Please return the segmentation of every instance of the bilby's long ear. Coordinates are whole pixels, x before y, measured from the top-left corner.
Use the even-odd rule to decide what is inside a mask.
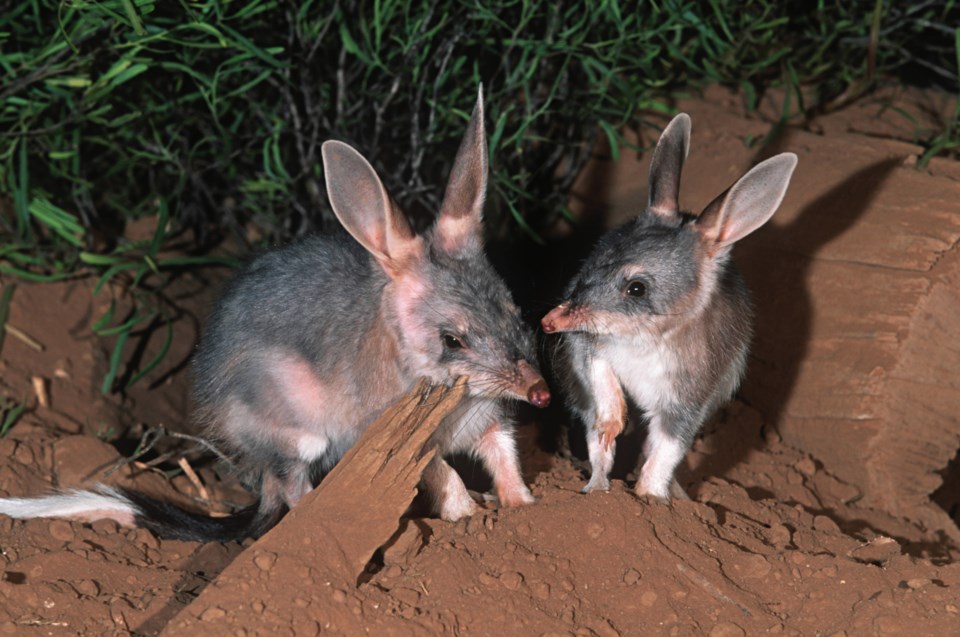
[[[486,194],[488,170],[487,161],[487,150],[484,126],[483,94],[481,85],[478,91],[478,98],[466,132],[457,153],[449,179],[434,234],[436,245],[449,254],[457,255],[482,248],[482,210]]]
[[[402,213],[394,205],[376,172],[363,156],[350,146],[338,141],[327,141],[322,146],[325,180],[329,199],[335,214],[347,231],[372,254],[388,274],[395,277],[413,265],[414,261],[423,255],[423,241],[415,235]]]
[[[710,252],[715,253],[748,235],[768,221],[777,209],[782,201],[797,163],[797,156],[792,153],[782,153],[763,161],[748,172],[706,207],[696,221],[696,226],[704,241],[710,245]]]
[[[680,113],[672,119],[662,133],[653,154],[649,172],[649,194],[648,211],[665,218],[673,218],[679,216],[679,193],[682,168],[689,150],[691,123],[690,117],[684,113]]]

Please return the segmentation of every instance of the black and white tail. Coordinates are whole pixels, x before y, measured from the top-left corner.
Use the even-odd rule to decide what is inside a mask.
[[[92,490],[71,489],[54,495],[32,498],[0,498],[0,514],[16,519],[59,518],[88,522],[103,519],[111,519],[124,526],[147,528],[161,538],[196,541],[228,541],[260,536],[273,527],[286,512],[286,508],[265,513],[255,504],[227,517],[211,517],[186,511],[170,503],[154,499],[135,491],[104,485],[98,485]]]

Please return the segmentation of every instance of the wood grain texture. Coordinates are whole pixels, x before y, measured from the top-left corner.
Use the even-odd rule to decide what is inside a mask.
[[[283,634],[294,625],[296,634],[315,634],[327,629],[357,634],[361,628],[352,593],[375,551],[389,541],[399,527],[400,519],[415,495],[419,477],[436,452],[429,444],[429,437],[466,394],[466,378],[461,378],[451,387],[434,387],[422,380],[375,421],[316,489],[309,494],[273,529],[247,549],[167,625],[163,635],[236,635],[238,630],[251,630],[233,621],[234,613],[252,608],[260,617],[255,633],[264,635]],[[381,634],[408,634],[387,617]],[[275,589],[292,590],[300,591],[293,599],[277,597]],[[317,606],[325,609],[321,617],[313,611]]]

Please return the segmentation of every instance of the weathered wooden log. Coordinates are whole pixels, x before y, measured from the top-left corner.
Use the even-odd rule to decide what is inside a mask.
[[[416,486],[425,468],[434,455],[435,449],[425,449],[428,439],[447,415],[459,404],[466,392],[466,379],[461,379],[451,388],[430,386],[423,380],[398,403],[384,412],[317,487],[289,516],[293,533],[298,534],[297,528],[320,527],[334,543],[336,552],[322,551],[330,567],[355,580],[363,571],[375,551],[397,531],[399,520],[416,494]],[[336,557],[341,563],[329,563]]]
[[[168,623],[163,635],[201,634],[208,635],[234,635],[241,627],[249,634],[274,635],[293,629],[296,634],[313,634],[322,628],[358,629],[358,619],[350,607],[351,592],[374,553],[396,533],[401,517],[416,494],[416,485],[436,450],[426,446],[429,438],[443,419],[460,403],[466,392],[466,380],[462,378],[451,387],[430,387],[424,380],[377,419],[319,485],[273,529],[231,563],[203,593]],[[262,620],[255,629],[233,623],[232,612],[252,608],[262,611]],[[325,609],[323,618],[308,609],[313,604]]]

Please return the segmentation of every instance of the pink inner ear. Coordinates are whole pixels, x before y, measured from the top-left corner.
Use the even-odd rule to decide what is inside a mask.
[[[722,220],[722,224],[717,235],[716,243],[721,246],[725,246],[734,240],[731,237],[734,229],[731,224],[729,218]]]
[[[443,216],[437,221],[436,239],[438,247],[446,253],[456,253],[479,247],[479,230],[475,221],[469,214],[459,217]]]
[[[450,254],[479,246],[482,241],[480,233],[482,211],[487,187],[487,149],[485,137],[482,93],[480,93],[469,124],[454,161],[441,207],[435,234],[436,246]]]
[[[716,231],[715,250],[723,248],[729,248],[732,244],[746,236],[756,229],[749,224],[753,219],[743,214],[730,214],[730,210],[723,210],[724,216],[720,221],[720,226]]]

